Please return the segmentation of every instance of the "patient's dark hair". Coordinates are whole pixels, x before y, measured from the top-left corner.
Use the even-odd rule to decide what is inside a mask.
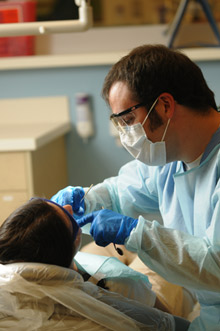
[[[0,228],[0,263],[5,264],[19,262],[33,262],[57,265],[68,268],[72,261],[75,251],[73,236],[65,222],[53,206],[40,199],[35,199],[23,205],[14,211],[3,223]]]

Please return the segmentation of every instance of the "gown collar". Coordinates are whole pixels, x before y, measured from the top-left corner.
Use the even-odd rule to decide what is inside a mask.
[[[207,146],[203,155],[201,159],[200,164],[204,161],[215,147],[219,144],[220,144],[220,126],[215,133],[213,135],[211,139],[211,140]]]

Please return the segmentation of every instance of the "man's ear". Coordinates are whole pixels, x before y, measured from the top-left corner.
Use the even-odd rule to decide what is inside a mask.
[[[164,92],[158,98],[163,105],[164,109],[164,115],[169,119],[171,119],[173,115],[175,108],[175,101],[172,95],[169,93]]]

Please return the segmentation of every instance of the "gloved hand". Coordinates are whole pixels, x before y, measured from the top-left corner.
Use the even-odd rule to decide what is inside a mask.
[[[101,209],[103,210],[93,212],[77,220],[78,225],[81,227],[89,223],[91,223],[90,233],[94,238],[97,245],[105,247],[110,243],[120,244],[124,244],[126,238],[129,237],[131,231],[137,224],[138,220],[130,217],[125,216],[110,210],[106,209]]]
[[[57,192],[51,199],[53,201],[57,203],[62,206],[67,205],[67,204],[71,205],[74,213],[74,217],[76,218],[81,217],[84,213],[85,209],[84,200],[83,198],[85,193],[83,188],[78,186],[76,187],[69,186]]]

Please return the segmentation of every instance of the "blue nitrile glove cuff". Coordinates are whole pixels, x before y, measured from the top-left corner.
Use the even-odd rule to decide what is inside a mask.
[[[111,243],[120,244],[124,244],[126,238],[129,237],[130,233],[134,227],[136,227],[138,220],[130,217],[125,216],[110,210],[105,209],[93,212],[83,217],[77,221],[79,226],[81,227],[91,222],[90,234],[93,236],[96,243],[97,244],[104,247]]]
[[[83,196],[84,198],[85,193],[84,189],[81,187],[75,187],[69,186],[61,190],[52,197],[51,200],[62,206],[67,205],[67,204],[71,205],[74,213],[74,217],[81,217],[84,213],[85,208],[84,201]]]
[[[125,240],[129,237],[131,232],[136,226],[138,222],[138,219],[135,219],[125,216],[124,215],[121,221],[121,224],[114,242],[116,244],[124,244]]]

